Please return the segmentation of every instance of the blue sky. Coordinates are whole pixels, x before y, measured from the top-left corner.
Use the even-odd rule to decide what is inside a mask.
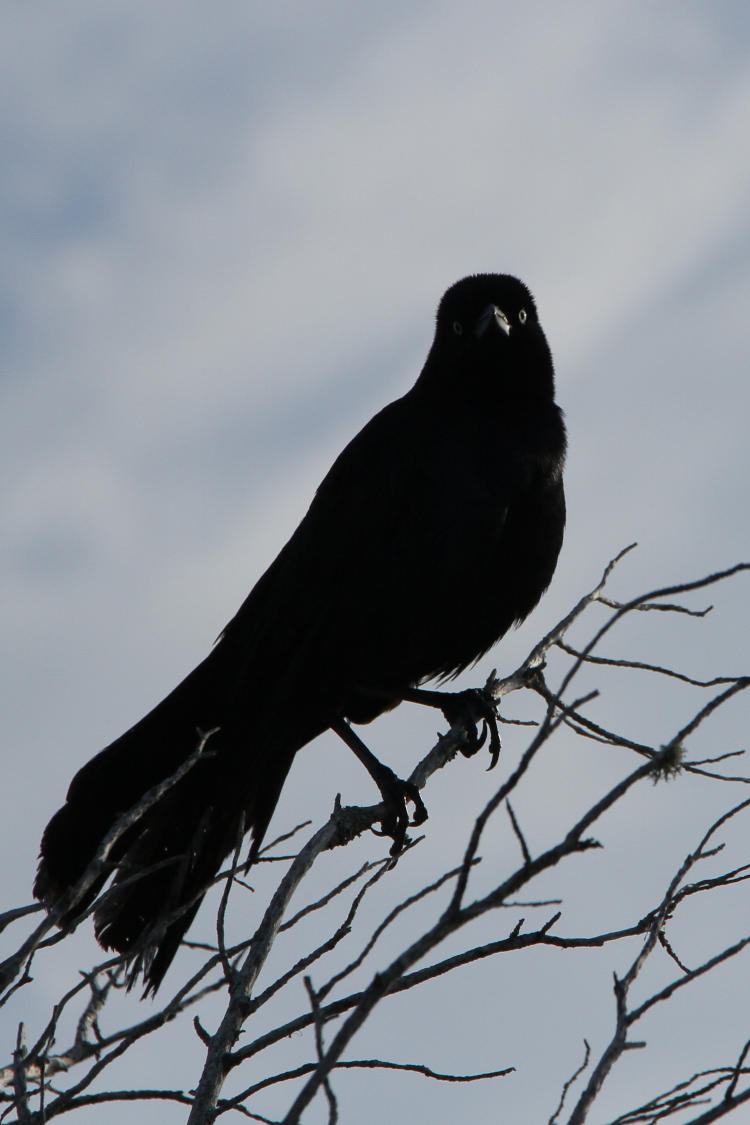
[[[377,408],[412,385],[430,341],[434,309],[444,288],[466,272],[517,272],[533,289],[556,360],[559,394],[570,427],[569,533],[553,587],[537,613],[486,662],[509,668],[598,575],[606,559],[633,539],[642,544],[623,574],[626,591],[692,577],[748,557],[747,310],[750,305],[750,11],[744,3],[526,3],[301,4],[91,3],[8,5],[0,38],[0,213],[1,509],[0,602],[3,606],[5,759],[3,849],[17,858],[6,884],[13,904],[27,899],[39,834],[76,767],[138,717],[198,660],[296,524],[332,457]],[[746,654],[746,586],[719,594],[714,622],[662,642],[653,626],[630,638],[700,672],[739,669]],[[293,819],[315,769],[301,761],[279,823]],[[354,771],[345,799],[369,801],[368,782]],[[703,799],[668,796],[669,823]],[[662,700],[641,703],[632,721],[660,720]],[[439,817],[430,822],[431,846],[441,847]],[[322,787],[321,816],[333,795]]]

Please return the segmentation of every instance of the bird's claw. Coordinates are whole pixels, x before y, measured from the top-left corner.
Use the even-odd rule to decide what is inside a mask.
[[[390,777],[381,777],[380,781],[381,793],[386,811],[380,822],[381,826],[380,830],[373,829],[376,835],[387,836],[394,840],[389,853],[394,856],[400,853],[406,840],[406,831],[409,826],[415,827],[423,823],[429,815],[416,785],[400,778],[389,770]],[[413,817],[411,820],[406,806],[408,801],[414,805]]]
[[[470,689],[445,696],[445,703],[440,707],[446,719],[452,726],[461,721],[468,740],[460,749],[464,756],[469,757],[477,753],[485,744],[489,736],[490,770],[496,766],[501,748],[501,743],[498,726],[497,705],[495,699],[484,689]]]

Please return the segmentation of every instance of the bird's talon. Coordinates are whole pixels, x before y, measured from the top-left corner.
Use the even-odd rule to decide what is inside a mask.
[[[460,748],[465,757],[473,756],[484,746],[489,738],[489,749],[491,760],[489,769],[493,769],[497,762],[501,746],[497,722],[496,701],[483,688],[458,693],[444,706],[443,711],[448,722],[452,725],[459,720],[463,722],[469,741]],[[481,731],[477,733],[477,726],[481,720]]]
[[[381,820],[379,829],[371,828],[375,835],[389,837],[394,841],[389,851],[393,857],[403,851],[408,827],[421,825],[428,817],[428,813],[417,787],[412,783],[392,775],[384,787],[383,796],[384,802],[390,811]],[[406,804],[409,800],[414,806],[413,818],[410,819]]]
[[[484,745],[487,739],[489,732],[489,725],[486,719],[482,719],[482,724],[481,733],[477,738],[475,747],[476,751],[480,750]]]
[[[412,802],[414,806],[414,813],[413,818],[410,822],[410,826],[415,827],[420,825],[428,819],[428,813],[417,787],[411,783],[405,783],[408,790],[407,796]]]

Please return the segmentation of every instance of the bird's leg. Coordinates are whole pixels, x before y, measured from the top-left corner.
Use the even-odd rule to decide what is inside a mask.
[[[490,765],[487,769],[493,769],[497,763],[501,747],[501,742],[498,727],[496,701],[486,689],[470,689],[458,692],[446,692],[417,688],[411,688],[402,693],[403,700],[419,703],[439,709],[451,726],[460,720],[467,734],[468,744],[460,750],[467,757],[472,756],[483,746],[489,736]],[[481,734],[476,730],[481,722]]]
[[[383,833],[392,837],[394,842],[390,850],[393,856],[402,850],[405,839],[407,827],[419,825],[425,821],[428,815],[417,787],[413,784],[400,778],[387,766],[380,762],[359,737],[344,718],[337,718],[331,725],[331,729],[350,747],[378,786],[385,806],[386,812],[381,822]],[[415,805],[414,819],[410,822],[406,805],[407,799]]]

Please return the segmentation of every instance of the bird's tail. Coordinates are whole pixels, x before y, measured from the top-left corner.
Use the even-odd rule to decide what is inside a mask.
[[[124,815],[126,827],[109,852],[105,868],[58,920],[65,927],[75,922],[96,897],[114,868],[114,881],[95,909],[95,933],[103,946],[133,955],[136,970],[143,971],[148,991],[156,990],[222,861],[249,829],[252,833],[251,860],[257,853],[297,749],[319,731],[295,731],[289,723],[254,722],[252,706],[240,709],[247,717],[240,727],[226,698],[226,678],[223,674],[217,649],[148,715],[84,766],[72,780],[65,805],[53,816],[44,833],[34,894],[50,909],[60,905],[84,875],[112,826]],[[174,774],[197,749],[203,733],[215,728],[193,766],[130,824],[126,815],[147,792]]]

